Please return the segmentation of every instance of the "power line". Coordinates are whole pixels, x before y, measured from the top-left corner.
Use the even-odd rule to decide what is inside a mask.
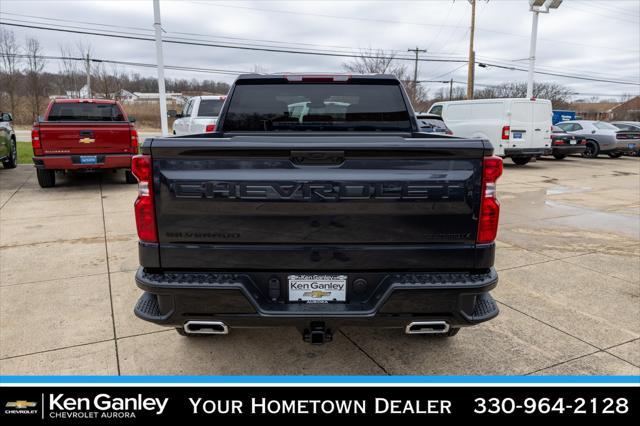
[[[357,54],[335,53],[270,48],[247,46],[237,46],[225,44],[181,41],[168,39],[163,39],[164,43],[233,49],[279,53],[298,54],[329,57],[356,58],[381,59],[391,59],[407,61],[415,61],[415,58],[400,57],[369,54]],[[154,41],[153,38],[137,35],[133,35],[109,34],[91,31],[85,31],[46,27],[37,25],[32,25],[13,23],[0,21],[0,25],[4,25],[18,27],[87,35],[92,35],[113,38],[146,41]],[[619,81],[608,79],[602,79],[536,70],[537,74],[547,75],[581,80],[619,84],[640,86],[638,82]],[[467,60],[459,59],[419,58],[418,60],[422,62],[437,62],[460,63],[467,63]],[[483,61],[482,65],[503,69],[515,71],[527,71],[526,69],[510,66],[506,66]]]

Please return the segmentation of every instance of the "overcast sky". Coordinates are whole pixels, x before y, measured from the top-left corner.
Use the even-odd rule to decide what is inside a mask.
[[[424,57],[458,59],[467,57],[471,5],[465,0],[397,1],[217,1],[195,0],[173,1],[161,0],[162,24],[167,36],[214,43],[228,43],[348,52],[356,52],[369,48],[397,51],[399,55],[411,55],[405,51],[416,46],[429,51]],[[580,0],[564,0],[559,9],[540,15],[536,69],[603,79],[640,82],[640,1]],[[105,32],[136,33],[147,37],[152,35],[153,13],[151,0],[55,1],[1,0],[0,5],[1,21],[50,26],[72,26]],[[478,0],[475,45],[477,61],[526,68],[532,19],[527,0]],[[348,58],[328,57],[170,44],[164,44],[165,64],[250,72],[257,66],[264,72],[295,71],[343,71],[342,65]],[[152,42],[108,38],[5,26],[13,30],[20,41],[30,35],[40,40],[46,55],[59,55],[61,45],[74,46],[79,41],[90,42],[95,58],[155,64],[155,47]],[[609,97],[626,93],[640,94],[639,86],[584,81],[560,77],[537,75],[536,81],[553,81],[565,84],[583,97],[594,95]],[[467,66],[459,63],[421,62],[419,72],[420,80],[449,80],[466,81]],[[525,81],[527,73],[488,67],[476,69],[476,85],[492,84],[508,81]],[[233,82],[233,75],[167,70],[167,77],[210,79]],[[126,66],[121,69],[155,76],[153,69]],[[424,83],[431,92],[445,86],[440,83]],[[57,70],[57,61],[49,61],[48,69]],[[406,62],[412,71],[413,62]]]

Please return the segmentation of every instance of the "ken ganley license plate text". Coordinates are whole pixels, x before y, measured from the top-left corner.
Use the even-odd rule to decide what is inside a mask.
[[[342,302],[346,301],[346,297],[347,275],[324,275],[307,274],[303,275],[288,275],[289,291],[289,301],[300,301],[310,303],[327,303],[333,301]]]

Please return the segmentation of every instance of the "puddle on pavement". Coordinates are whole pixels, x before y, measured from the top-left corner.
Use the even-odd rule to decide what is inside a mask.
[[[547,188],[546,195],[556,195],[574,193],[580,193],[589,192],[593,189],[590,187],[574,187],[560,186],[556,186],[548,189]]]

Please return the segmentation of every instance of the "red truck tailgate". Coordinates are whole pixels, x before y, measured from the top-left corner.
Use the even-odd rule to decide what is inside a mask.
[[[127,122],[84,122],[80,123],[58,122],[41,122],[40,127],[40,138],[44,154],[63,154],[67,153],[82,154],[91,154],[126,153],[131,151],[131,125]]]

